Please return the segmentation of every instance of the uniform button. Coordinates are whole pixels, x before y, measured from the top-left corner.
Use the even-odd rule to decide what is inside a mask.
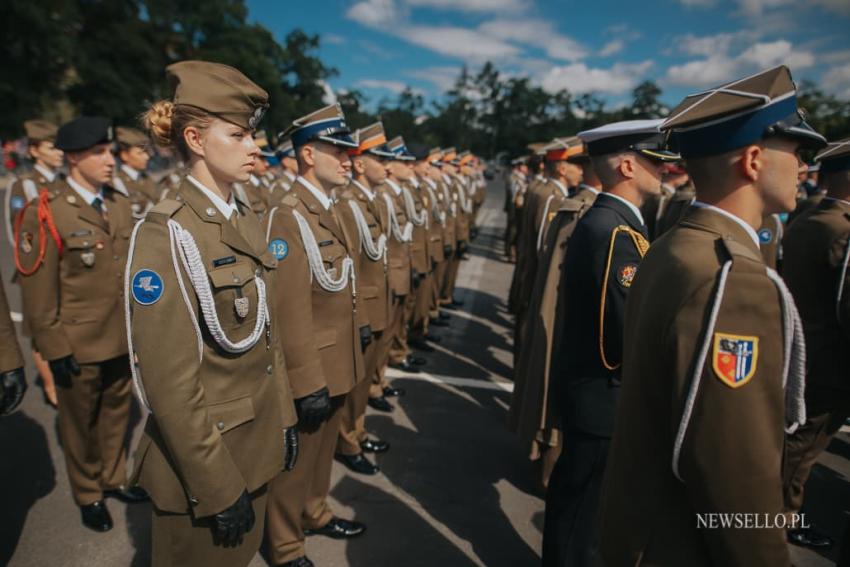
[[[240,279],[239,277],[234,275],[233,278],[233,282],[236,283],[240,283]]]
[[[223,430],[225,426],[225,424],[223,421],[219,421],[216,425],[219,430]]]
[[[266,370],[267,374],[271,375],[273,372],[273,367],[272,365],[268,365]]]
[[[191,505],[193,506],[197,506],[199,504],[199,500],[196,498],[192,496],[190,496],[189,500]]]
[[[258,277],[260,277],[262,274],[262,270],[258,268],[255,272],[255,276]]]
[[[116,261],[120,260],[120,257],[117,255],[115,255],[114,257],[114,261],[115,259]]]

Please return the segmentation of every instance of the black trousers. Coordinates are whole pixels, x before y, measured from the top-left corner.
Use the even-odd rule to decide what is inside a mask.
[[[545,518],[543,540],[543,567],[588,567],[601,564],[598,548],[597,517],[601,488],[610,443],[610,439],[573,431],[564,433],[563,449],[551,475],[546,496]]]

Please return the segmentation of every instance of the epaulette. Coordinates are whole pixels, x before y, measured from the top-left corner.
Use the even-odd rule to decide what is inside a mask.
[[[741,243],[736,241],[731,235],[724,235],[721,241],[730,259],[734,261],[736,257],[749,259],[760,263],[763,262],[761,255],[757,254],[748,247]]]
[[[296,196],[292,195],[287,195],[280,203],[289,207],[294,208],[301,202]]]
[[[582,202],[572,199],[565,199],[561,204],[558,211],[572,212],[576,212],[582,209],[584,205]]]
[[[151,221],[158,222],[165,224],[178,210],[182,208],[184,204],[183,202],[171,199],[165,199],[154,206],[148,213],[146,219]]]

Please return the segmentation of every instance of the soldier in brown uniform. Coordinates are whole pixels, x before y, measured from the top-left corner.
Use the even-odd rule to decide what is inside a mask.
[[[788,513],[799,513],[804,502],[804,487],[814,464],[850,413],[850,385],[847,380],[850,367],[850,294],[848,290],[848,251],[850,247],[850,138],[829,145],[816,159],[820,162],[822,183],[828,191],[817,206],[802,214],[789,228],[783,242],[784,252],[782,274],[798,305],[806,337],[808,369],[806,384],[806,423],[786,439],[785,506]],[[829,547],[831,539],[811,528],[789,529],[789,540],[793,543],[814,547]]]
[[[13,180],[6,192],[5,210],[7,214],[7,234],[10,245],[15,246],[14,228],[16,219],[26,203],[36,198],[42,189],[55,190],[60,186],[64,177],[58,170],[63,164],[65,154],[54,145],[58,127],[50,122],[42,120],[25,121],[24,126],[27,137],[29,155],[33,162],[33,170]],[[32,344],[33,361],[41,380],[45,399],[51,405],[55,407],[58,403],[53,377],[48,364]],[[23,326],[24,335],[29,336],[28,324],[25,319]]]
[[[116,127],[116,139],[118,143],[118,156],[122,164],[117,170],[113,180],[114,187],[129,197],[134,218],[141,219],[160,200],[162,189],[146,172],[147,166],[150,159],[149,147],[150,141],[147,135],[137,129],[124,127]]]
[[[98,117],[80,117],[60,127],[55,145],[66,153],[71,173],[57,189],[43,192],[25,207],[14,254],[22,289],[24,311],[36,346],[49,364],[56,383],[59,402],[59,428],[72,492],[86,526],[99,532],[111,529],[112,521],[103,498],[112,495],[130,503],[147,499],[145,492],[137,488],[127,488],[124,442],[129,419],[131,386],[123,312],[123,279],[132,222],[129,199],[109,186],[114,168],[111,121]]]
[[[233,198],[232,183],[246,180],[259,153],[251,134],[268,106],[266,92],[233,67],[201,61],[182,61],[166,69],[176,86],[174,100],[156,102],[143,118],[156,143],[176,149],[188,165],[188,173],[179,190],[181,201],[166,199],[154,207],[134,231],[127,271],[127,324],[130,334],[137,394],[151,412],[136,454],[136,477],[152,496],[152,565],[245,566],[252,560],[262,540],[268,482],[282,469],[292,467],[296,454],[295,414],[281,351],[274,299],[277,259],[267,250],[262,228],[247,204]]]
[[[469,215],[472,211],[471,203],[462,192],[463,188],[458,177],[458,155],[454,147],[445,150],[442,159],[442,176],[455,208],[455,242],[454,253],[448,261],[446,277],[441,292],[441,304],[450,309],[461,307],[464,303],[453,296],[460,263],[467,251],[470,235]]]
[[[672,146],[680,151],[696,187],[697,202],[671,232],[653,244],[636,274],[626,308],[622,385],[601,503],[601,554],[607,565],[700,566],[706,565],[790,566],[784,525],[782,471],[784,434],[804,421],[801,337],[795,330],[796,307],[780,278],[764,266],[756,232],[764,213],[789,211],[794,208],[797,173],[804,165],[795,153],[804,145],[822,146],[825,141],[804,122],[797,108],[794,85],[787,67],[779,67],[688,97],[673,110],[661,129],[672,131]]]
[[[24,371],[24,360],[17,339],[15,329],[10,314],[7,300],[3,286],[0,281],[0,416],[9,414],[19,405],[27,389]]]
[[[340,434],[337,446],[337,458],[354,472],[371,475],[377,473],[378,467],[365,458],[364,452],[383,453],[389,449],[389,443],[368,437],[365,427],[365,414],[368,401],[372,398],[380,399],[384,403],[378,368],[387,364],[389,344],[385,339],[390,305],[387,259],[388,216],[386,207],[373,189],[386,180],[386,167],[383,161],[394,156],[386,147],[382,124],[378,122],[357,131],[355,138],[359,146],[348,151],[352,164],[352,180],[341,195],[338,211],[347,233],[354,236],[358,253],[354,257],[359,294],[367,311],[373,339],[364,352],[365,380],[359,382],[349,394],[341,411]]]
[[[784,230],[784,226],[778,214],[766,214],[763,218],[760,226],[757,231],[759,239],[760,250],[767,267],[776,270],[779,266],[783,255],[782,248],[782,243]]]
[[[286,133],[291,137],[301,173],[277,210],[270,211],[267,221],[268,246],[278,255],[280,278],[287,283],[276,290],[280,320],[297,332],[283,333],[281,339],[299,418],[300,446],[299,462],[294,470],[280,474],[271,484],[268,514],[268,536],[271,559],[277,564],[300,566],[312,565],[305,553],[305,534],[320,534],[335,538],[353,538],[365,532],[364,524],[335,517],[327,500],[332,463],[339,433],[342,406],[346,397],[365,376],[362,351],[372,340],[367,311],[358,299],[352,256],[357,254],[355,235],[347,234],[330,196],[332,189],[346,185],[350,163],[346,150],[356,147],[339,105],[331,105],[294,121]]]

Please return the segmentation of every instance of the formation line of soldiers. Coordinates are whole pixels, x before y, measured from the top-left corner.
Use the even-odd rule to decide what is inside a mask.
[[[363,454],[386,452],[390,443],[369,436],[363,424],[367,406],[392,412],[387,397],[405,394],[385,381],[388,365],[413,374],[427,361],[410,350],[434,351],[431,327],[450,325],[441,307],[460,307],[452,294],[485,191],[482,163],[469,153],[406,144],[400,136],[388,141],[380,121],[352,133],[338,104],[325,107],[292,122],[275,153],[255,130],[269,105],[267,92],[233,67],[201,61],[183,61],[167,67],[175,88],[173,99],[155,102],[142,117],[146,133],[130,128],[116,129],[120,167],[116,167],[112,121],[101,117],[79,117],[57,128],[43,121],[27,123],[35,171],[16,180],[8,191],[7,210],[27,330],[44,384],[53,383],[58,405],[59,428],[72,492],[86,527],[103,532],[113,527],[105,497],[131,502],[153,501],[152,556],[153,565],[246,566],[257,552],[265,531],[274,565],[312,566],[305,552],[305,536],[357,537],[367,526],[335,516],[327,499],[334,457],[358,474],[376,474],[379,468]],[[3,414],[14,410],[26,390],[22,358],[4,294],[0,294],[0,403]],[[128,476],[124,458],[132,388],[147,411],[143,436],[135,452],[135,470]],[[146,172],[150,140],[176,154],[185,166],[156,183]],[[58,173],[65,157],[68,175]]]
[[[547,566],[790,565],[789,543],[817,548],[832,546],[832,540],[804,521],[804,488],[815,461],[850,414],[849,364],[850,138],[830,144],[805,121],[788,68],[780,66],[686,97],[665,119],[618,122],[531,147],[535,154],[514,160],[504,199],[510,222],[505,235],[505,253],[517,261],[509,304],[515,316],[515,388],[508,421],[540,466],[539,484],[547,491],[542,563]],[[809,168],[801,156],[814,155],[815,166]]]

